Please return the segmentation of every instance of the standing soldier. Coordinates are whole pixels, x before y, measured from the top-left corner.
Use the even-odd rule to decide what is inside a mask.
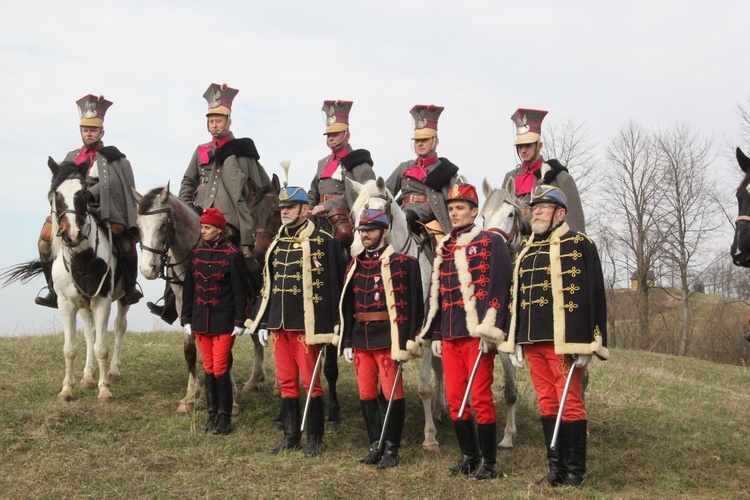
[[[205,370],[205,388],[208,418],[203,428],[204,432],[224,435],[231,433],[231,419],[233,403],[233,387],[230,375],[231,363],[231,352],[236,336],[244,333],[248,302],[247,285],[247,272],[241,251],[226,239],[226,219],[220,210],[209,207],[200,215],[202,242],[193,250],[188,262],[183,291],[183,302],[180,321],[187,336],[195,335]]]
[[[515,183],[516,194],[524,203],[528,203],[534,187],[542,184],[555,186],[562,190],[568,201],[569,212],[567,218],[567,222],[571,230],[585,232],[585,220],[577,186],[572,176],[568,173],[568,169],[555,159],[545,161],[541,153],[543,145],[541,138],[541,130],[542,122],[548,111],[520,108],[511,117],[516,127],[515,149],[521,163],[506,174],[502,185],[506,186],[509,179],[513,179]],[[528,236],[532,233],[529,224],[531,213],[527,212],[523,218],[523,236]]]
[[[80,116],[80,131],[84,147],[69,152],[63,161],[71,161],[77,165],[85,165],[89,168],[86,179],[90,198],[88,202],[99,220],[108,224],[112,232],[119,261],[123,268],[125,294],[122,299],[129,304],[136,304],[144,295],[136,288],[138,271],[137,252],[135,245],[138,235],[136,220],[136,204],[132,191],[135,187],[134,177],[131,165],[123,153],[113,146],[104,146],[102,139],[104,135],[103,121],[106,112],[113,103],[102,96],[97,97],[90,94],[76,101]],[[57,308],[57,296],[54,290],[51,272],[52,265],[51,246],[51,219],[49,216],[43,226],[38,243],[41,264],[48,285],[49,293],[44,297],[36,297],[35,302],[39,305]]]
[[[451,231],[451,223],[445,203],[450,187],[457,182],[458,167],[445,158],[437,157],[436,149],[439,143],[437,126],[443,107],[432,105],[415,105],[410,111],[414,121],[413,149],[417,155],[416,159],[403,162],[394,171],[386,181],[386,186],[397,199],[405,213],[409,226],[415,229],[415,224],[422,223],[430,234],[441,236]]]
[[[277,454],[284,449],[298,449],[300,445],[300,432],[299,380],[301,376],[303,387],[311,396],[308,413],[306,458],[321,454],[324,429],[324,398],[317,365],[321,346],[333,341],[338,315],[337,306],[340,298],[343,261],[339,242],[308,219],[310,209],[307,195],[302,187],[285,186],[280,191],[280,209],[282,226],[266,253],[263,288],[252,317],[246,324],[252,332],[258,330],[260,341],[265,346],[270,338],[282,400],[282,420],[284,435],[282,442],[268,453]]]
[[[566,222],[567,199],[559,188],[547,185],[534,187],[531,199],[532,216],[531,225],[533,233],[517,257],[515,266],[508,345],[516,345],[510,361],[522,368],[524,355],[528,360],[531,378],[538,396],[538,403],[547,449],[549,473],[536,484],[582,486],[586,466],[587,419],[580,383],[581,370],[573,369],[587,366],[593,354],[605,360],[609,355],[606,345],[606,301],[602,270],[596,247],[583,233],[572,231]],[[564,404],[558,442],[553,450],[552,440],[560,404]],[[572,369],[573,374],[565,402],[561,400],[567,376]]]
[[[401,363],[422,354],[421,346],[413,341],[423,319],[423,299],[419,264],[413,257],[397,253],[391,245],[384,242],[391,224],[384,210],[366,209],[361,214],[358,229],[364,248],[362,252],[353,258],[347,271],[340,305],[342,332],[340,347],[347,362],[354,364],[362,410],[370,445],[369,453],[358,462],[371,465],[377,464],[378,470],[398,466],[398,456],[405,417],[405,402],[402,379],[398,374]],[[378,399],[378,376],[384,394],[388,399],[393,393],[384,433],[380,403]],[[382,433],[384,442],[379,442]]]
[[[350,135],[349,116],[353,101],[325,100],[322,109],[326,117],[326,128],[324,134],[331,154],[319,160],[316,174],[313,179],[308,194],[310,205],[312,206],[311,215],[326,214],[332,226],[332,234],[347,248],[352,244],[353,232],[349,211],[356,198],[356,193],[352,192],[345,182],[345,177],[360,183],[375,179],[370,151],[363,149],[354,150],[349,144]]]
[[[495,349],[495,343],[504,341],[504,328],[508,308],[511,278],[511,262],[504,239],[498,234],[482,230],[474,224],[478,211],[478,198],[475,188],[468,184],[455,184],[449,193],[447,204],[453,229],[439,244],[434,262],[427,315],[421,335],[425,341],[431,340],[432,354],[443,358],[445,375],[446,396],[462,455],[457,464],[449,469],[452,474],[464,474],[478,480],[496,478],[496,413],[492,390]],[[459,416],[461,406],[468,390],[471,397],[471,408]],[[478,366],[472,385],[468,384],[476,362]],[[476,413],[476,423],[471,413]]]
[[[266,172],[259,162],[259,155],[253,140],[249,138],[236,139],[230,129],[232,124],[231,107],[238,90],[229,87],[225,84],[220,85],[212,83],[203,95],[208,104],[207,119],[207,129],[212,137],[211,141],[196,148],[182,180],[179,197],[199,212],[210,207],[220,209],[225,216],[230,241],[240,247],[246,259],[251,258],[255,240],[253,223],[248,204],[252,199],[249,184],[253,183],[258,187],[268,185],[270,181]],[[167,282],[163,306],[148,302],[147,308],[170,324],[176,317],[173,292]]]

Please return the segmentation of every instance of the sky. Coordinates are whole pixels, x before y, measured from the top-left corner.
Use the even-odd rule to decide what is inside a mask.
[[[139,192],[169,183],[175,193],[195,147],[209,139],[205,126],[206,101],[201,97],[210,83],[225,83],[240,90],[233,105],[233,133],[254,139],[266,171],[284,176],[278,162],[291,159],[290,184],[309,186],[319,159],[326,155],[322,102],[326,99],[354,100],[350,118],[352,146],[371,150],[376,174],[387,177],[400,162],[412,158],[410,108],[415,104],[434,104],[446,107],[439,121],[440,153],[458,166],[469,182],[479,185],[484,177],[496,186],[515,164],[511,115],[519,106],[549,110],[545,126],[573,120],[588,127],[592,146],[601,149],[630,120],[655,130],[683,123],[723,145],[741,145],[737,106],[750,98],[748,61],[750,3],[722,1],[538,1],[520,2],[478,1],[252,1],[232,2],[164,1],[92,2],[33,1],[13,3],[14,14],[0,18],[1,105],[0,140],[4,153],[0,162],[0,211],[6,243],[0,256],[0,269],[35,258],[38,233],[49,210],[47,156],[62,160],[67,152],[80,146],[76,100],[87,94],[102,95],[114,103],[106,114],[104,143],[117,146],[131,160]],[[61,332],[58,312],[32,303],[44,280],[37,280],[0,289],[0,336]],[[130,331],[146,331],[167,326],[147,312],[145,300],[132,307],[128,318]],[[720,180],[729,187],[738,181],[730,161],[719,162]],[[149,301],[159,298],[164,284],[139,279]]]

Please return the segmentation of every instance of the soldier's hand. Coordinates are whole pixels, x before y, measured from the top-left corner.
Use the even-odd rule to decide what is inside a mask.
[[[232,331],[232,336],[240,336],[244,334],[245,330],[245,328],[241,326],[235,326],[233,332]]]
[[[258,332],[258,338],[260,343],[264,348],[268,346],[268,339],[269,333],[267,329],[260,329]]]
[[[442,358],[442,341],[440,340],[432,340],[431,345],[432,354],[437,358]]]
[[[407,225],[413,233],[418,227],[417,221],[419,220],[419,216],[415,211],[411,210],[404,210],[404,214],[406,218]]]
[[[509,358],[512,364],[518,369],[523,369],[525,365],[525,361],[524,356],[522,345],[516,344],[514,353],[510,354]]]
[[[592,356],[590,355],[586,355],[578,354],[575,360],[575,366],[579,368],[583,368],[587,366],[591,360]]]
[[[183,326],[183,331],[186,337],[190,337],[192,334],[191,324],[186,324],[184,325]]]
[[[480,338],[480,344],[479,346],[482,352],[482,353],[486,354],[495,349],[497,345],[493,342],[484,338]]]
[[[320,204],[312,208],[311,213],[311,215],[316,215],[322,212],[325,212],[325,208],[324,205]]]
[[[349,363],[353,363],[353,348],[349,347],[345,347],[343,351],[343,355],[345,360]]]

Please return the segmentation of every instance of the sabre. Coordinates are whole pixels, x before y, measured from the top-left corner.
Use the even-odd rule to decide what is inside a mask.
[[[480,342],[480,347],[479,354],[477,358],[469,379],[464,397],[458,414],[458,419],[461,419],[468,401],[471,389],[483,354]]]
[[[561,423],[564,406],[566,401],[569,389],[572,379],[574,370],[576,366],[575,363],[576,356],[571,366],[564,388],[557,417],[551,442],[550,447],[551,450],[556,450],[557,446],[557,440]]]
[[[395,395],[397,385],[402,374],[402,361],[398,361],[398,367],[391,392],[388,405],[382,426],[381,434],[379,440],[378,445],[378,449],[382,451],[383,445],[384,435],[386,431],[388,419],[391,412],[392,403]]]
[[[313,390],[314,383],[319,373],[322,355],[323,355],[324,350],[321,346],[316,362],[309,386],[302,420],[300,430],[304,431],[306,423],[307,416]]]

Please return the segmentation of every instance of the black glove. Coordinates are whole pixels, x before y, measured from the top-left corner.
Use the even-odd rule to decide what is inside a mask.
[[[193,210],[197,213],[199,217],[202,216],[203,211],[202,207],[196,205],[192,205]]]
[[[405,214],[407,225],[412,232],[419,232],[419,223],[418,225],[419,218],[418,214],[412,210],[405,210],[404,214]]]

